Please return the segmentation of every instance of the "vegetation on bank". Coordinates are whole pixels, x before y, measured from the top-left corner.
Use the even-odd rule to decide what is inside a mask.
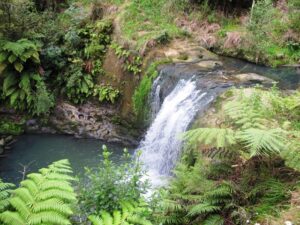
[[[122,94],[120,86],[113,85],[113,78],[104,71],[103,66],[104,59],[108,48],[113,49],[123,65],[124,71],[134,75],[143,75],[148,73],[142,70],[143,59],[141,56],[154,47],[166,43],[174,38],[188,36],[200,42],[204,40],[208,45],[204,47],[214,49],[222,53],[272,65],[289,64],[297,63],[300,57],[299,40],[299,5],[296,0],[272,2],[268,0],[252,1],[245,0],[237,4],[230,1],[224,1],[223,5],[212,1],[193,1],[187,0],[165,1],[160,0],[152,1],[145,0],[141,1],[105,0],[105,2],[69,1],[42,1],[42,3],[30,0],[5,0],[0,5],[0,88],[1,104],[20,112],[25,112],[38,117],[49,113],[59,99],[65,99],[75,104],[82,104],[88,100],[115,103]],[[139,115],[144,114],[139,111],[138,100],[134,100],[134,111]],[[208,44],[211,37],[215,40],[213,44]],[[141,86],[137,88],[136,93],[141,92]],[[207,32],[211,26],[217,28]],[[121,41],[121,45],[111,39]],[[197,33],[201,36],[201,40],[196,35]],[[141,83],[146,83],[146,77]],[[111,5],[118,6],[114,9]],[[243,16],[244,20],[240,21]]]
[[[1,20],[0,27],[0,90],[1,104],[18,112],[25,112],[32,115],[41,116],[49,113],[58,99],[66,99],[75,104],[81,104],[90,99],[115,103],[121,92],[109,83],[97,83],[98,77],[104,77],[105,73],[102,67],[105,53],[111,42],[112,21],[102,18],[97,10],[96,3],[91,5],[95,8],[90,14],[88,9],[76,2],[68,4],[57,4],[55,9],[46,5],[42,10],[39,4],[30,0],[19,1],[13,0],[0,2],[0,16]]]
[[[152,63],[148,67],[148,68],[139,84],[135,90],[133,97],[133,109],[137,117],[137,121],[141,123],[147,123],[149,116],[150,111],[149,106],[150,105],[148,101],[149,95],[150,94],[153,82],[158,75],[157,67],[160,65],[169,63],[172,61],[169,59],[165,59],[163,60],[159,60]]]
[[[203,118],[207,121],[217,121],[212,124],[208,122],[199,128],[188,131],[184,136],[188,143],[182,160],[174,171],[175,177],[165,192],[160,217],[164,224],[242,224],[260,222],[268,224],[280,224],[280,217],[284,218],[285,212],[291,212],[289,219],[295,224],[299,223],[300,215],[297,211],[300,201],[293,198],[299,194],[299,159],[300,155],[299,146],[300,93],[296,92],[291,95],[284,95],[274,87],[269,91],[259,88],[253,89],[231,89],[223,97],[223,103],[218,107],[217,112],[210,115],[211,120]]]
[[[122,37],[127,41],[142,51],[148,47],[150,48],[160,42],[161,39],[166,39],[187,36],[191,36],[205,47],[221,54],[237,57],[254,62],[275,66],[286,64],[295,64],[299,63],[300,56],[299,37],[299,5],[297,0],[285,1],[273,1],[269,0],[255,1],[251,1],[245,0],[240,2],[232,1],[217,2],[211,1],[197,1],[187,0],[165,1],[158,0],[152,1],[142,0],[144,1],[106,1],[112,4],[116,4],[121,8],[118,17]]]

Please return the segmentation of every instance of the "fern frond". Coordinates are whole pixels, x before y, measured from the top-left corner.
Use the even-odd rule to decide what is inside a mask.
[[[93,215],[89,215],[91,216],[88,216],[89,221],[94,225],[104,225],[104,224],[101,218],[97,216]]]
[[[288,145],[286,149],[284,149],[281,153],[282,158],[285,160],[285,164],[289,167],[294,169],[298,171],[300,171],[300,132],[294,132],[294,140],[291,140],[289,145]]]
[[[201,144],[212,147],[221,148],[225,148],[233,145],[236,144],[235,132],[232,129],[228,128],[200,128],[192,130],[191,130],[185,133],[184,135],[184,139],[188,141],[191,144]]]
[[[212,215],[208,217],[204,220],[203,225],[223,225],[224,223],[224,219],[219,215]]]
[[[9,201],[14,211],[7,211],[1,214],[0,215],[0,221],[7,225],[16,224],[25,225],[23,224],[38,225],[44,224],[51,225],[67,225],[71,224],[68,218],[72,213],[71,204],[75,202],[76,199],[74,191],[69,181],[74,180],[70,174],[69,162],[65,160],[51,164],[48,168],[41,169],[39,173],[29,174],[26,180],[22,181],[20,187],[12,192],[12,196]],[[17,221],[13,223],[10,221]]]
[[[234,124],[238,125],[240,128],[244,129],[253,128],[257,128],[261,129],[265,128],[264,123],[265,125],[266,121],[261,113],[248,103],[247,98],[243,98],[238,101],[231,101],[225,104],[224,106],[225,114],[230,118],[232,119]]]
[[[284,138],[285,133],[283,130],[279,129],[274,129],[264,130],[252,128],[251,128],[240,132],[238,136],[238,137],[242,143],[244,143],[246,148],[248,149],[250,153],[250,157],[261,155],[269,156],[273,154],[278,154],[284,149],[286,145],[286,141],[285,136]]]
[[[203,215],[217,212],[221,210],[221,207],[219,206],[212,205],[208,203],[199,203],[201,204],[194,205],[189,211],[188,216]]]
[[[9,204],[9,199],[8,201],[11,192],[11,188],[15,187],[13,186],[15,185],[8,183],[4,183],[0,178],[0,214]]]
[[[20,214],[16,212],[4,211],[6,212],[1,213],[0,216],[0,222],[1,220],[4,224],[11,225],[22,225],[26,224],[26,220],[20,216]]]

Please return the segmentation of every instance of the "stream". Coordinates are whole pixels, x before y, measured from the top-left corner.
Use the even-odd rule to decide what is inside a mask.
[[[147,131],[138,148],[142,151],[141,159],[149,173],[149,178],[154,186],[162,184],[171,173],[180,155],[182,147],[182,141],[180,135],[187,130],[196,116],[208,107],[211,102],[222,92],[228,88],[237,84],[233,82],[222,78],[230,71],[237,73],[257,73],[273,79],[279,82],[280,87],[286,89],[293,89],[298,86],[300,78],[299,71],[295,68],[280,68],[276,69],[260,66],[234,59],[220,57],[224,66],[220,69],[203,70],[190,64],[173,64],[163,66],[160,70],[160,74],[153,84],[150,99],[151,112],[152,116],[151,123]],[[0,177],[6,182],[18,183],[22,178],[22,172],[26,166],[26,173],[37,171],[39,168],[44,167],[56,160],[67,158],[69,159],[76,175],[83,174],[85,166],[92,167],[96,166],[101,158],[101,146],[106,143],[100,140],[88,139],[77,139],[71,136],[59,135],[36,135],[26,134],[18,137],[16,142],[5,158],[0,158]],[[107,144],[108,148],[113,152],[113,161],[117,163],[121,160],[122,151],[124,146],[112,144]],[[129,152],[133,154],[134,148],[129,148]]]

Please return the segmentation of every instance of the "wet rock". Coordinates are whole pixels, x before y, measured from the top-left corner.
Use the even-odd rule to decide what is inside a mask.
[[[0,135],[0,155],[4,153],[7,150],[11,148],[11,146],[15,141],[13,136],[11,135]]]
[[[234,75],[232,76],[240,82],[243,83],[250,83],[267,84],[271,84],[275,81],[271,79],[260,75],[259,74],[251,73],[243,73],[245,74],[240,74]]]
[[[2,146],[0,146],[0,155],[4,153],[4,147]]]
[[[113,142],[120,143],[127,145],[138,145],[138,132],[132,128],[127,128],[119,124],[114,124],[113,119],[117,113],[118,113],[116,109],[107,105],[105,106],[95,106],[94,104],[88,103],[78,107],[65,102],[57,104],[53,114],[49,117],[49,123],[52,129],[48,128],[48,130],[45,129],[43,130],[51,133],[54,130],[60,133],[69,134],[73,135],[79,138],[94,138],[104,140],[109,142]]]
[[[207,60],[203,61],[200,61],[200,62],[195,65],[197,65],[202,68],[208,69],[209,70],[213,69],[220,68],[223,66],[223,63],[219,61],[211,60]]]
[[[3,138],[1,138],[0,141],[0,146],[2,146],[3,147],[5,143],[5,139]]]

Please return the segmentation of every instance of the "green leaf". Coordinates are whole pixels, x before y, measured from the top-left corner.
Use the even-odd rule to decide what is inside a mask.
[[[14,64],[14,68],[19,72],[22,72],[23,68],[24,69],[23,65],[19,62],[15,62]]]
[[[10,73],[6,74],[6,76],[3,82],[3,91],[6,96],[6,93],[9,89],[10,88],[16,84],[17,84],[18,80],[16,75],[13,73]]]
[[[15,62],[17,58],[18,57],[13,54],[11,54],[8,59],[8,60],[11,64]]]

